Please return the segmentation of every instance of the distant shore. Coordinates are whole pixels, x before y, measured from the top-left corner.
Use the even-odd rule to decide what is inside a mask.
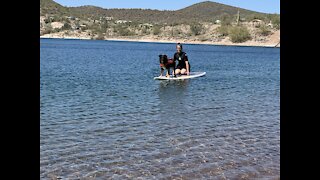
[[[103,40],[108,41],[119,41],[138,42],[143,42],[162,43],[176,43],[178,42],[186,44],[193,44],[212,45],[232,46],[251,46],[256,47],[254,46],[261,47],[276,47],[280,48],[280,43],[265,43],[261,42],[249,41],[242,43],[234,43],[226,41],[215,42],[205,41],[188,40],[176,39],[165,40],[165,39],[144,38],[122,38],[118,37],[116,38],[108,38]],[[40,36],[40,38],[59,39],[70,39],[87,40],[91,40],[91,38],[87,37],[66,36],[63,37],[59,36],[55,36],[51,34],[46,35]]]

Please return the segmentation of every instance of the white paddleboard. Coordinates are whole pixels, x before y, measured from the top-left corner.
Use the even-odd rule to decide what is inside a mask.
[[[192,72],[188,75],[177,75],[177,77],[173,77],[171,74],[170,77],[162,76],[154,77],[155,80],[178,80],[187,79],[199,77],[203,76],[207,73],[205,72]]]

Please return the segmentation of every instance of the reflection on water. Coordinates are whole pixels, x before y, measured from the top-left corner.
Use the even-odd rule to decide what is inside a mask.
[[[158,93],[161,104],[160,107],[161,112],[165,114],[176,116],[181,116],[185,114],[186,112],[186,106],[188,102],[186,102],[187,90],[188,90],[189,80],[180,80],[178,81],[160,81],[159,85],[159,89]]]
[[[187,79],[188,80],[166,81],[160,81],[158,94],[161,104],[160,108],[161,116],[160,116],[163,120],[168,118],[172,120],[170,124],[180,123],[184,121],[187,117],[189,112],[189,104],[188,100],[189,92],[189,86],[191,85],[191,81]]]

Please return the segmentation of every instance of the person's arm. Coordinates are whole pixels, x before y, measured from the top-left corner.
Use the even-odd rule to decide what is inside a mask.
[[[185,61],[186,65],[186,72],[188,76],[189,74],[189,65],[188,61]]]
[[[188,57],[185,53],[184,59],[186,64],[186,71],[187,75],[189,75],[189,71],[190,73],[189,68]]]

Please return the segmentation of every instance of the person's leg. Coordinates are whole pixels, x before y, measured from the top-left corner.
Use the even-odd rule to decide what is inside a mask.
[[[176,69],[175,72],[176,75],[179,75],[181,71],[180,69]]]
[[[186,74],[186,69],[184,68],[181,69],[181,74]]]

